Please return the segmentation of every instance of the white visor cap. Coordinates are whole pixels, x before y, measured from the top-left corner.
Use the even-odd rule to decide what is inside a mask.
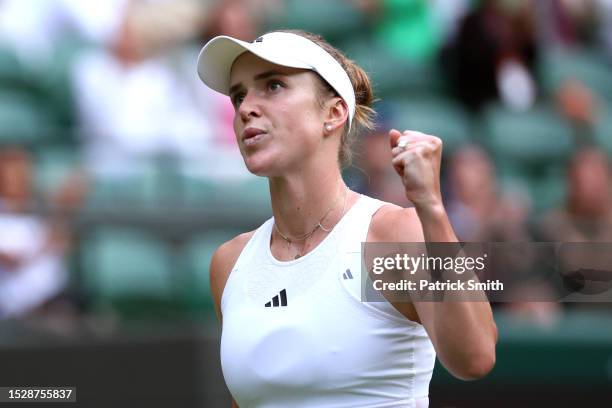
[[[230,72],[233,64],[237,57],[243,53],[248,51],[267,61],[282,66],[312,70],[316,72],[335,90],[348,106],[348,112],[349,130],[355,111],[355,93],[348,75],[337,60],[322,48],[306,38],[296,34],[283,32],[272,32],[259,37],[250,43],[227,36],[218,36],[210,40],[202,49],[199,55],[197,68],[199,77],[208,87],[223,94],[228,95],[230,86]]]

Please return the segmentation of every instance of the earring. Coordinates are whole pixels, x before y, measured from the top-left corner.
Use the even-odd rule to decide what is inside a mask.
[[[332,125],[330,123],[326,123],[328,124],[325,124],[325,128],[327,131],[331,131],[332,129]]]

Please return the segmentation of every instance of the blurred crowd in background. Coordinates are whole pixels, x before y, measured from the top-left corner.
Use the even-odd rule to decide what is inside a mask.
[[[215,247],[236,233],[259,225],[270,215],[266,181],[250,176],[242,163],[232,130],[233,108],[227,98],[204,87],[195,74],[197,53],[206,40],[221,33],[250,41],[263,32],[278,28],[300,28],[320,34],[369,71],[377,97],[377,130],[360,136],[353,166],[346,169],[346,179],[355,190],[404,206],[409,206],[392,166],[387,132],[392,128],[417,130],[439,136],[444,142],[443,187],[447,210],[460,241],[535,241],[612,242],[612,222],[609,160],[612,143],[612,0],[223,0],[110,0],[99,2],[68,0],[0,0],[0,319],[48,313],[80,314],[97,312],[194,316],[212,314],[208,282],[208,262]],[[534,310],[560,314],[558,305],[540,304]]]

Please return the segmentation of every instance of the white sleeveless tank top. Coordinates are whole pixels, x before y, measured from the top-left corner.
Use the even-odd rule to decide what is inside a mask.
[[[221,363],[226,384],[240,408],[298,408],[303,407],[366,408],[424,408],[428,406],[428,389],[435,361],[435,351],[423,326],[404,317],[388,302],[361,302],[361,242],[365,243],[372,215],[385,203],[362,195],[324,240],[310,252],[297,260],[282,262],[274,258],[270,250],[270,241],[273,225],[273,217],[260,226],[243,250],[229,276],[221,300],[223,323],[221,343]]]

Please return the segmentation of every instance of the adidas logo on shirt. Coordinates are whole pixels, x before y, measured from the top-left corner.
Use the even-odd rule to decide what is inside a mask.
[[[274,296],[271,301],[266,303],[264,307],[274,307],[287,306],[287,300],[286,289],[283,289],[279,294]],[[280,300],[279,298],[280,295]]]
[[[351,273],[350,269],[347,269],[345,273],[343,273],[343,277],[345,280],[350,279],[354,279],[352,274]]]

